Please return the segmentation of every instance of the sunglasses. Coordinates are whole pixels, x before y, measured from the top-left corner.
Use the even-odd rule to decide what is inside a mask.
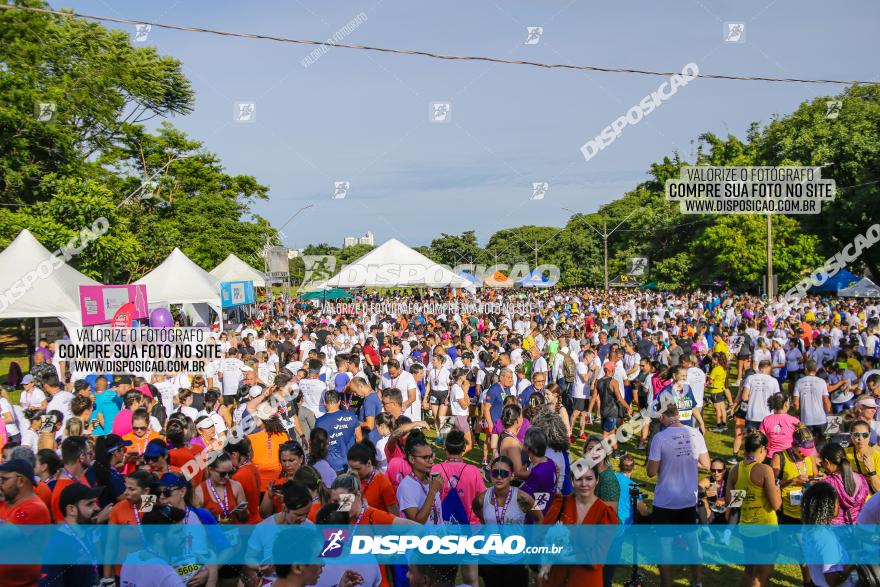
[[[491,477],[498,479],[504,479],[508,478],[511,474],[510,470],[500,469],[493,469],[491,472]]]
[[[134,426],[131,428],[135,431],[144,431],[148,429],[148,427],[146,426]]]
[[[144,456],[143,458],[144,462],[149,463],[157,462],[162,457],[158,456]]]
[[[799,443],[795,442],[794,445],[799,448],[808,449],[812,449],[815,445],[814,441],[806,441],[808,442]]]
[[[161,495],[166,498],[171,497],[176,490],[181,488],[166,488],[161,491]]]
[[[724,471],[723,467],[722,469],[711,469],[711,472],[714,473],[723,473]]]
[[[421,455],[412,455],[416,458],[427,460],[434,460],[435,458],[435,454],[433,453],[429,453],[431,454]]]
[[[869,438],[870,434],[871,433],[865,432],[851,432],[852,437],[855,438],[861,438],[865,439]]]
[[[219,471],[215,470],[213,472],[222,478],[224,478],[232,474],[232,471]]]

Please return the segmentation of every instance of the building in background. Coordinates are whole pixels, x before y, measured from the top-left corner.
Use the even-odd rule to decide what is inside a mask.
[[[367,245],[374,246],[374,237],[373,232],[367,231],[365,235],[360,237],[345,237],[344,241],[343,248],[354,246],[359,244],[363,244]]]

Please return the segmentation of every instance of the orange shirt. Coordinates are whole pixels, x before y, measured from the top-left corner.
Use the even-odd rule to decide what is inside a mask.
[[[139,520],[141,515],[139,509],[136,516],[135,509],[135,505],[124,499],[114,504],[110,511],[109,524],[124,525],[140,525]],[[133,542],[126,541],[128,548],[128,552],[133,552],[137,550],[138,544]],[[121,565],[114,565],[114,572],[117,576],[120,573]],[[119,547],[119,556],[121,556],[125,547],[120,542]]]
[[[34,491],[37,496],[43,501],[47,508],[51,508],[52,496],[52,491],[46,483],[41,481],[34,487]]]
[[[316,518],[317,514],[320,510],[325,504],[321,503],[319,499],[318,501],[313,502],[309,513],[307,519],[313,523],[316,523]]]
[[[579,522],[575,497],[571,495],[564,499],[557,494],[543,519],[542,524],[554,524],[558,521],[566,525],[587,524],[597,524],[618,525],[617,515],[611,507],[601,500],[597,499],[590,508],[583,519]],[[559,585],[573,585],[593,587],[602,587],[602,565],[580,565],[574,566],[554,565],[548,581],[540,583],[540,587],[547,587]]]
[[[249,517],[246,524],[258,524],[262,519],[259,512],[260,496],[260,476],[258,468],[251,462],[241,466],[231,478],[241,484],[248,503]]]
[[[170,449],[168,453],[170,465],[181,468],[187,463],[192,461],[198,463],[198,471],[191,480],[194,488],[203,482],[204,472],[204,468],[200,462],[196,461],[196,457],[203,451],[203,447],[199,445],[193,445],[188,447]]]
[[[124,435],[122,440],[127,440],[132,442],[132,445],[128,448],[127,452],[133,452],[137,454],[142,454],[144,453],[149,442],[155,439],[160,438],[159,434],[151,430],[150,429],[145,437],[137,437],[134,432]]]
[[[44,502],[35,495],[24,500],[12,507],[5,503],[0,503],[0,520],[17,525],[32,525],[37,524],[46,525],[51,523],[49,510]],[[41,566],[37,565],[0,565],[0,585],[7,587],[31,587],[36,586],[39,579]]]
[[[394,523],[396,516],[375,508],[371,506],[367,506],[361,519],[359,525],[369,524],[372,525],[390,525]]]
[[[203,497],[203,508],[208,510],[220,523],[228,523],[237,524],[238,522],[233,519],[229,519],[229,513],[234,510],[238,503],[233,491],[231,483],[226,483],[223,487],[219,486],[213,486],[213,491],[209,486],[207,480],[200,485]],[[224,502],[222,507],[220,501]]]
[[[382,472],[375,471],[373,477],[363,481],[363,497],[369,505],[368,507],[387,512],[389,506],[396,506],[398,503],[396,497],[395,491],[388,477]]]
[[[289,440],[288,435],[279,433],[269,436],[265,431],[261,431],[248,436],[253,450],[253,455],[252,462],[258,467],[260,474],[261,482],[260,491],[266,491],[270,482],[278,477],[282,469],[279,457],[279,448],[281,444]]]
[[[50,512],[55,523],[63,523],[64,517],[59,506],[60,496],[63,489],[74,482],[62,471],[61,475],[59,476],[52,492]],[[91,486],[86,477],[83,475],[76,480],[79,482],[87,486]]]

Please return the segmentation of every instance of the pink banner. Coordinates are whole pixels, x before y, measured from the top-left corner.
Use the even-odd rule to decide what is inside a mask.
[[[132,319],[146,319],[149,315],[146,287],[145,285],[103,285],[101,286],[80,286],[80,293],[81,313],[84,326],[112,323],[116,311],[127,303],[133,303]]]

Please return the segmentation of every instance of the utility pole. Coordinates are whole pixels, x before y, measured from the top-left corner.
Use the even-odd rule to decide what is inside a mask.
[[[605,290],[609,291],[608,257],[608,238],[622,226],[632,216],[642,208],[635,208],[629,215],[610,231],[608,231],[607,222],[607,218],[603,217],[603,230],[600,231],[589,223],[585,221],[585,223],[601,237],[603,241],[604,257],[604,282]],[[582,213],[563,207],[562,209],[577,215]]]

